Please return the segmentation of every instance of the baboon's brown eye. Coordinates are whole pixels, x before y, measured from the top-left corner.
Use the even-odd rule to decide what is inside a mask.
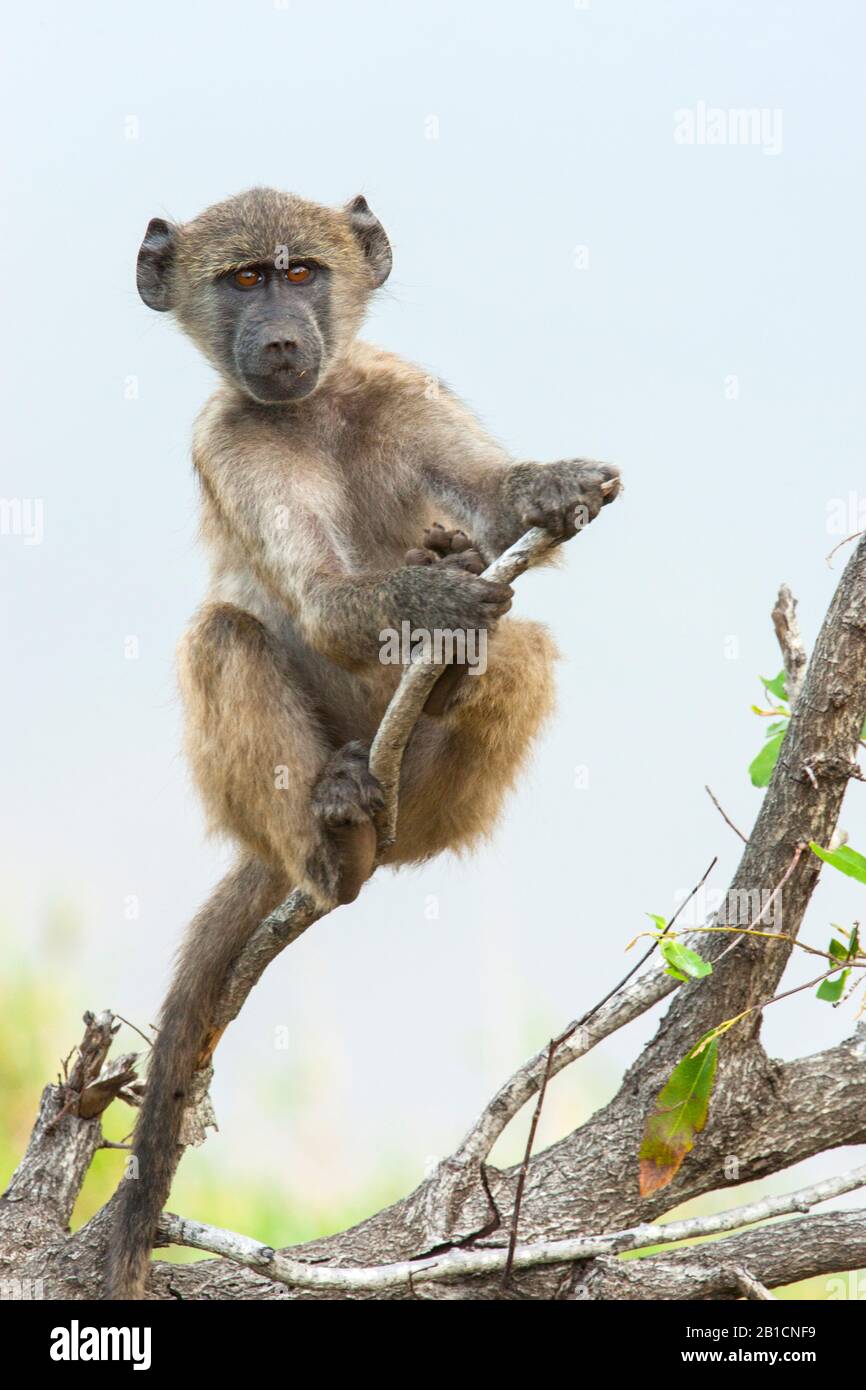
[[[297,284],[303,283],[310,280],[313,276],[314,272],[311,265],[303,263],[297,263],[289,266],[286,272],[287,277],[290,282]]]
[[[256,286],[261,281],[262,277],[261,272],[254,269],[242,269],[235,272],[234,277],[235,284],[244,289],[250,289]]]

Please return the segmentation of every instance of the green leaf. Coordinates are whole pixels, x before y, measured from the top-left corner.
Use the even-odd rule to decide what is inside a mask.
[[[640,1151],[640,1191],[642,1196],[648,1196],[669,1184],[694,1144],[696,1135],[705,1127],[718,1056],[718,1042],[714,1039],[705,1047],[702,1041],[677,1065],[667,1083],[658,1096],[646,1123]]]
[[[771,779],[772,773],[777,761],[784,735],[778,732],[768,740],[749,766],[749,774],[753,785],[757,787],[764,787],[768,785]]]
[[[645,913],[652,920],[660,931],[664,931],[666,929],[667,923],[666,919],[658,914],[650,913]]]
[[[770,680],[763,677],[760,678],[767,692],[778,699],[788,701],[788,696],[785,684],[785,672],[783,668],[775,677]]]
[[[866,885],[866,857],[846,845],[841,846],[834,850],[825,849],[814,842],[810,842],[810,849],[822,860],[838,870]]]
[[[769,738],[776,734],[780,733],[784,734],[788,726],[787,720],[774,721],[768,726],[765,737]]]
[[[816,991],[816,997],[821,1000],[835,1004],[839,1002],[843,994],[848,978],[851,973],[850,969],[845,969],[835,976],[824,980]]]
[[[659,950],[671,969],[666,972],[682,979],[686,978],[701,979],[712,973],[712,965],[706,961],[696,952],[686,947],[674,938],[665,938],[659,942]]]

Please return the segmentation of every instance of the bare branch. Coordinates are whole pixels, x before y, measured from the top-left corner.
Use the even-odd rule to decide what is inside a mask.
[[[496,1094],[454,1157],[461,1161],[486,1157],[505,1127],[534,1093],[538,1090],[539,1100],[530,1130],[522,1172],[527,1168],[547,1083],[566,1066],[590,1050],[603,1038],[618,1030],[673,990],[675,985],[664,966],[638,979],[639,990],[627,988],[632,980],[656,952],[657,940],[626,974],[602,999],[579,1018],[571,1023],[541,1051],[522,1066]],[[660,935],[668,933],[686,907],[706,881],[718,860],[715,856],[699,881],[678,907]],[[515,1205],[514,1228],[520,1209],[521,1183]],[[605,1031],[589,1030],[589,1024],[600,1021]],[[615,1006],[626,1005],[624,1012]],[[658,986],[663,986],[663,993],[658,993]]]
[[[744,1269],[764,1290],[822,1275],[839,1275],[836,1297],[863,1298],[861,1278],[853,1283],[841,1273],[861,1270],[866,1264],[866,1210],[854,1210],[799,1217],[701,1245],[630,1261],[602,1256],[586,1273],[576,1296],[594,1300],[682,1300],[733,1299],[744,1292],[738,1271]]]
[[[744,843],[748,844],[748,837],[742,833],[725,812],[710,787],[706,784],[705,789],[716,807],[729,827],[733,830]]]
[[[412,732],[443,666],[419,657],[409,665],[384,715],[371,748],[370,767],[382,786],[385,794],[385,807],[379,819],[380,853],[393,844],[396,833],[399,779],[404,753]],[[553,542],[548,532],[538,527],[532,529],[499,556],[483,571],[482,579],[508,584],[543,557],[552,548]]]
[[[438,1282],[503,1272],[510,1261],[516,1270],[588,1259],[718,1234],[795,1212],[804,1212],[819,1204],[866,1185],[866,1164],[834,1178],[827,1179],[784,1195],[767,1197],[721,1213],[656,1225],[646,1225],[602,1235],[543,1241],[517,1246],[512,1253],[507,1249],[455,1248],[433,1257],[365,1268],[345,1268],[305,1263],[238,1234],[166,1214],[160,1222],[160,1235],[164,1240],[225,1256],[287,1286],[336,1292],[382,1291],[425,1282]]]
[[[556,1052],[561,1044],[597,1014],[606,1003],[625,987],[657,950],[659,940],[668,934],[689,902],[694,898],[709,876],[717,861],[715,855],[701,878],[687,897],[680,904],[658,937],[647,951],[615,986],[575,1024],[549,1043],[546,1061],[531,1122],[516,1188],[512,1215],[508,1257],[503,1277],[503,1287],[507,1284],[510,1277],[517,1240],[521,1205],[537,1129],[541,1114]]]
[[[627,1025],[675,990],[678,982],[668,975],[664,966],[656,966],[623,988],[584,1026],[577,1020],[565,1030],[565,1040],[556,1048],[548,1074],[553,1077],[574,1061],[588,1053],[603,1040]],[[549,1046],[548,1043],[509,1078],[491,1100],[456,1152],[455,1159],[460,1162],[480,1161],[487,1156],[508,1124],[539,1089],[547,1069]]]

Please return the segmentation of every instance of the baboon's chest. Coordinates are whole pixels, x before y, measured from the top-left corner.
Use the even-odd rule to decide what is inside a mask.
[[[410,446],[402,455],[398,443],[383,436],[372,449],[366,439],[354,439],[347,430],[323,458],[322,499],[325,504],[318,511],[319,518],[346,562],[352,570],[382,570],[401,564],[406,551],[421,544],[424,530],[435,519],[430,499],[416,468],[412,466]]]

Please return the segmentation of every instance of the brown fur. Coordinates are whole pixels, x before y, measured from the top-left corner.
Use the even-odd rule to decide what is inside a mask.
[[[169,308],[222,373],[223,383],[199,415],[192,454],[202,487],[203,533],[213,563],[209,598],[181,644],[180,665],[190,763],[213,827],[238,841],[245,858],[194,922],[166,1005],[135,1141],[140,1178],[122,1184],[108,1281],[109,1297],[141,1296],[155,1227],[174,1172],[184,1099],[228,965],[259,920],[292,885],[301,885],[326,907],[355,895],[370,865],[377,789],[363,755],[402,671],[379,663],[380,632],[387,627],[484,628],[491,633],[486,674],[463,678],[444,717],[420,720],[403,765],[397,838],[385,861],[395,866],[466,848],[488,833],[552,703],[553,644],[542,626],[499,618],[509,607],[510,591],[450,564],[404,566],[404,557],[434,521],[463,526],[487,561],[538,519],[564,540],[572,533],[577,502],[593,516],[602,504],[600,481],[611,472],[588,464],[516,465],[459,400],[421,370],[354,338],[367,298],[391,265],[387,238],[361,198],[336,212],[269,190],[255,190],[210,209],[183,229],[152,222],[139,260],[139,287],[152,308]],[[245,390],[230,349],[225,304],[214,286],[227,269],[267,260],[281,244],[328,267],[329,305],[319,327],[330,347],[312,393],[284,405],[262,404]],[[309,311],[283,287],[293,339]]]
[[[260,920],[283,900],[290,886],[286,878],[252,858],[244,858],[223,881],[190,926],[179,956],[173,983],[161,1011],[158,1041],[153,1051],[146,1092],[136,1128],[134,1149],[135,1169],[126,1176],[114,1198],[116,1235],[108,1251],[107,1292],[110,1298],[141,1297],[157,1219],[168,1192],[180,1152],[178,1143],[189,1086],[205,1042],[226,969]]]

